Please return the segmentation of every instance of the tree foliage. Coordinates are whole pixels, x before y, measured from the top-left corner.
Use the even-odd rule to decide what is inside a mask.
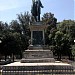
[[[63,20],[63,22],[59,22],[57,25],[57,30],[58,30],[63,33],[64,36],[62,37],[63,39],[62,44],[63,42],[63,47],[62,54],[70,56],[69,57],[69,59],[72,58],[72,53],[73,49],[72,51],[73,48],[70,47],[74,47],[72,45],[74,44],[75,34],[75,22],[72,20]]]
[[[75,45],[72,45],[72,55],[75,56]]]
[[[46,31],[46,36],[45,34],[46,38],[45,37],[46,41],[45,39],[46,43],[47,44],[52,47],[53,45],[54,49],[53,51],[56,55],[57,53],[58,58],[61,59],[61,55],[66,55],[67,56],[68,55],[70,60],[71,57],[72,59],[72,52],[74,55],[74,49],[73,51],[74,47],[72,45],[74,44],[75,34],[75,22],[72,20],[63,20],[62,22],[58,22],[57,24],[57,20],[52,13],[48,13],[44,14],[44,15],[42,19],[43,23],[47,25],[49,25]]]
[[[6,61],[6,56],[10,55],[11,57],[13,53],[13,61],[14,59],[14,55],[19,55],[17,54],[21,55],[22,58],[22,52],[27,49],[28,45],[29,45],[28,42],[28,41],[30,37],[29,22],[30,22],[29,18],[29,14],[27,13],[23,14],[25,15],[21,14],[18,14],[18,20],[12,20],[9,25],[6,23],[2,23],[4,22],[0,21],[0,39],[2,42],[0,44],[1,50],[0,48],[0,53],[3,55],[5,55],[5,59]]]
[[[12,56],[10,55],[14,54],[12,55],[16,55],[18,54],[22,56],[22,52],[27,49],[29,44],[28,42],[30,38],[30,32],[29,25],[32,25],[33,21],[34,23],[34,18],[27,12],[23,13],[25,14],[20,13],[22,14],[18,14],[17,19],[18,20],[12,20],[8,26],[8,24],[1,21],[0,22],[0,39],[2,42],[0,44],[0,54],[6,55],[4,56],[6,57],[8,55]],[[60,60],[61,58],[61,56],[64,55],[68,55],[69,57],[70,58],[75,55],[75,46],[74,42],[75,38],[75,22],[72,20],[63,20],[62,22],[58,22],[57,24],[57,20],[54,16],[54,14],[50,13],[45,13],[43,16],[41,22],[42,20],[43,24],[48,25],[48,27],[46,31],[45,32],[45,44],[48,45],[53,48],[52,52],[53,51],[55,55],[57,55]],[[14,57],[13,58],[14,60]]]
[[[63,33],[67,35],[68,38],[70,43],[73,44],[74,43],[75,35],[75,22],[72,20],[64,20],[64,21],[59,23],[58,25],[58,29],[63,32]]]
[[[56,31],[56,28],[57,20],[54,16],[54,14],[50,13],[45,13],[42,18],[42,22],[46,25],[48,25],[48,27],[45,34],[45,38],[46,44],[50,44],[50,46],[53,42],[52,43],[54,35]]]

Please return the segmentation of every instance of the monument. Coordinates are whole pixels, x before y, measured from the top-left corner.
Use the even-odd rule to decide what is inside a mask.
[[[43,8],[43,6],[40,0],[35,0],[37,1],[33,0],[32,0],[32,4],[33,2],[31,12],[35,19],[35,21],[40,21],[40,18],[41,8]]]
[[[34,63],[39,62],[37,63],[41,62],[40,63],[45,61],[46,62],[52,62],[56,61],[54,60],[52,51],[50,50],[49,49],[45,44],[45,31],[48,26],[43,24],[40,20],[40,15],[41,11],[40,11],[42,7],[43,9],[43,6],[40,0],[35,0],[37,1],[33,0],[32,0],[33,2],[32,9],[31,11],[33,18],[34,16],[35,22],[31,24],[33,25],[30,25],[31,36],[31,40],[30,38],[31,42],[29,46],[28,50],[27,50],[23,53],[24,57],[21,61],[23,63],[28,63],[26,62],[30,63],[33,62]]]
[[[61,63],[63,62],[58,63],[57,61],[57,64],[54,58],[53,59],[53,54],[51,50],[50,50],[48,46],[45,45],[45,30],[47,29],[48,25],[44,25],[40,20],[41,7],[42,9],[43,7],[43,6],[40,0],[32,0],[33,5],[32,6],[31,12],[33,17],[34,17],[35,21],[36,22],[31,23],[33,24],[31,25],[30,26],[31,35],[30,44],[27,50],[25,50],[24,54],[23,52],[23,57],[20,62],[16,62],[3,66],[3,68],[2,75],[53,75],[54,73],[54,75],[58,74],[56,75],[60,74],[58,75],[64,74],[64,75],[68,74],[66,75],[70,74],[70,75],[75,73],[73,73],[73,69],[72,65],[65,63]]]

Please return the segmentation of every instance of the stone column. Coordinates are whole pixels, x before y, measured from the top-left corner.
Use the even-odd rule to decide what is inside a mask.
[[[43,42],[45,46],[45,38],[44,29],[43,31]]]
[[[33,42],[33,31],[31,31],[31,46]]]

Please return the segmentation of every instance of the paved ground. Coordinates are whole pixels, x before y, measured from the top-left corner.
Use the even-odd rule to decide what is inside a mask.
[[[75,61],[71,61],[72,66],[73,64],[74,70],[75,68]],[[1,69],[3,65],[0,65],[0,69]],[[17,60],[15,61],[19,61],[21,60]]]

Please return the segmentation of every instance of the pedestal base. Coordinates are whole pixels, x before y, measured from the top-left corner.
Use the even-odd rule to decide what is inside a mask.
[[[48,62],[55,62],[55,59],[53,58],[42,58],[40,59],[23,59],[22,58],[21,63],[35,63],[38,62],[36,63]]]
[[[50,49],[46,46],[30,46],[28,50],[26,50],[23,54],[23,60],[22,58],[21,63],[35,63],[38,62],[36,63],[49,62],[55,62],[55,59],[53,58],[53,54],[51,50],[48,50]],[[29,49],[30,49],[30,50],[29,51]]]
[[[7,65],[6,64],[3,68],[2,75],[74,75],[75,73],[73,70],[73,68],[70,64],[62,63],[24,63],[17,62]]]

